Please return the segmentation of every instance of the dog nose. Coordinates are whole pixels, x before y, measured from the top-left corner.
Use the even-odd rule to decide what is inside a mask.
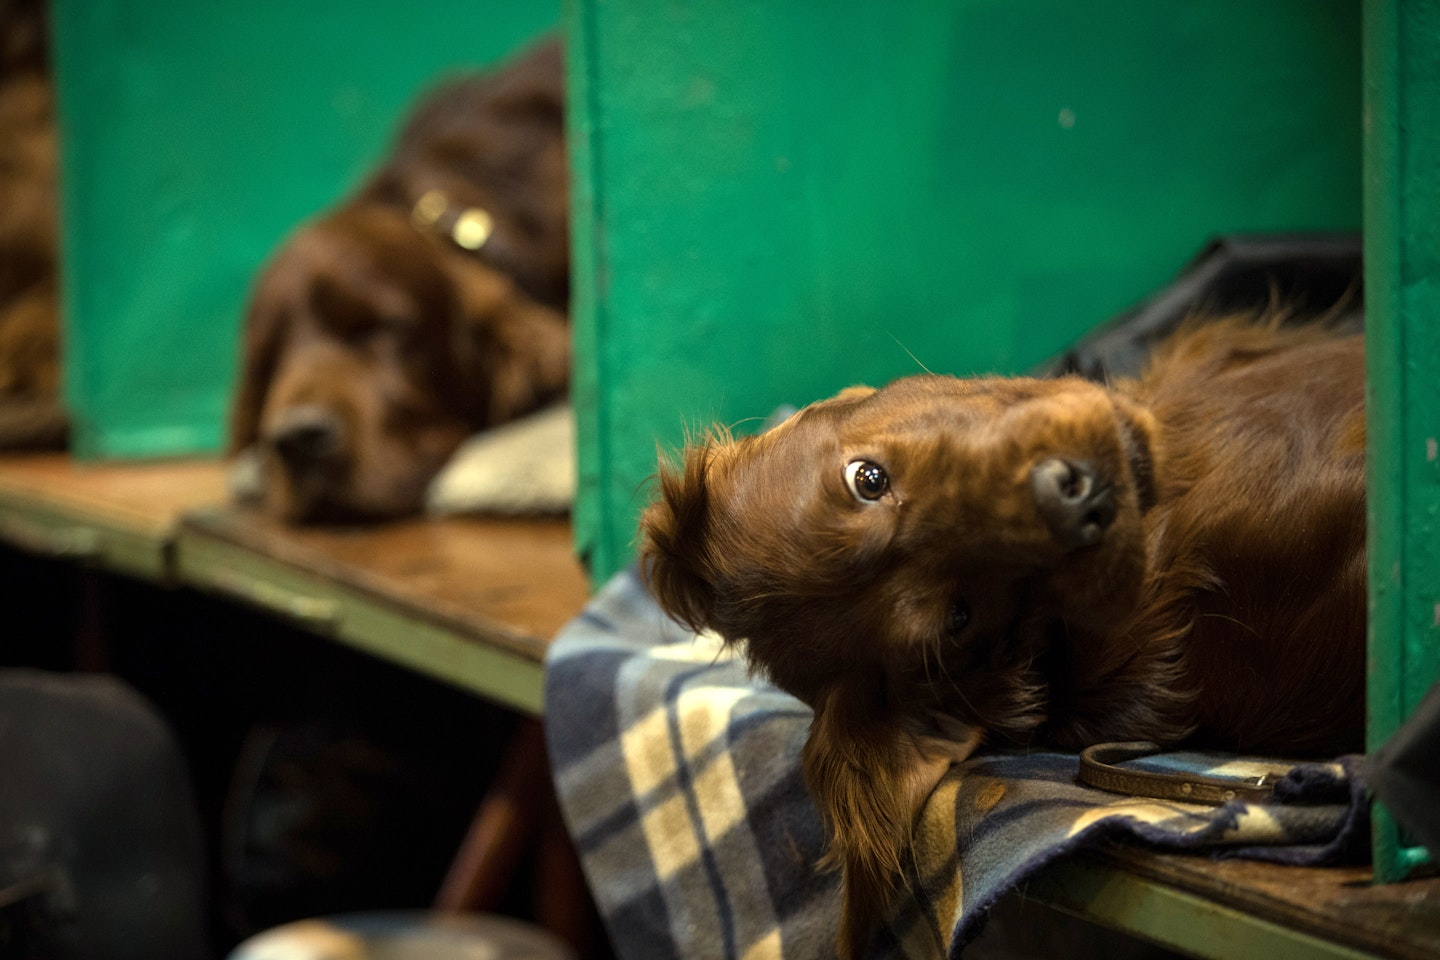
[[[1087,462],[1050,457],[1036,465],[1030,475],[1032,491],[1037,508],[1058,541],[1067,548],[1079,548],[1097,544],[1116,516],[1116,502],[1113,486],[1105,482],[1093,466]]]
[[[288,464],[293,466],[319,462],[332,457],[339,452],[343,437],[343,428],[337,415],[323,407],[296,407],[285,413],[270,437],[270,442],[279,456]]]

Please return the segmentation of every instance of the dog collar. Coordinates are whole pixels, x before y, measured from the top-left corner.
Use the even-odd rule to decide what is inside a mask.
[[[479,251],[493,234],[494,220],[487,210],[477,207],[468,207],[455,203],[442,191],[437,189],[425,192],[413,205],[410,215],[411,222],[418,230],[442,235],[461,248],[471,252]]]
[[[1249,803],[1266,803],[1274,798],[1274,781],[1283,778],[1292,765],[1246,779],[1182,772],[1158,772],[1118,766],[1119,763],[1161,753],[1162,749],[1158,744],[1146,741],[1095,744],[1080,753],[1079,778],[1081,782],[1105,791],[1164,800],[1214,805],[1221,805],[1236,799]]]

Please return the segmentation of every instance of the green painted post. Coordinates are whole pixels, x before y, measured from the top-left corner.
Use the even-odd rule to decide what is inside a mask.
[[[1366,0],[1364,11],[1365,174],[1364,181],[1367,322],[1370,581],[1369,748],[1381,746],[1440,675],[1440,421],[1440,0]],[[1426,857],[1424,849],[1407,843],[1388,814],[1376,805],[1373,855],[1378,880],[1399,880]]]
[[[1360,228],[1359,0],[1216,0],[1203,4],[981,0],[901,3],[660,0],[569,0],[575,193],[577,384],[581,474],[576,537],[599,580],[628,561],[657,450],[712,422],[756,423],[780,403],[805,403],[853,382],[881,382],[921,368],[960,374],[1023,370],[1165,281],[1215,232],[1251,230],[1352,230]]]
[[[292,227],[351,189],[384,150],[403,110],[421,90],[446,72],[491,63],[557,22],[557,0],[500,0],[484,4],[455,0],[411,4],[268,0],[245,3],[194,3],[177,0],[53,0],[62,158],[62,227],[67,399],[76,420],[75,453],[83,457],[127,457],[210,452],[220,449],[235,367],[242,304],[256,267]]]

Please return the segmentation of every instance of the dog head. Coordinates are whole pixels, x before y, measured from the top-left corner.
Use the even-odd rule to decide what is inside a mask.
[[[815,706],[840,679],[865,675],[886,696],[904,696],[922,675],[959,688],[953,701],[967,720],[996,733],[1020,736],[1044,720],[1044,681],[1038,671],[1054,629],[1103,630],[1124,620],[1139,600],[1146,565],[1142,514],[1154,500],[1155,429],[1149,413],[1115,392],[1076,378],[1049,380],[915,376],[876,391],[858,387],[808,407],[769,432],[738,440],[717,437],[686,449],[683,466],[660,471],[661,496],[642,517],[644,563],[661,605],[682,621],[746,643],[749,659],[779,685]]]
[[[261,506],[287,522],[394,516],[419,511],[429,482],[466,436],[474,430],[520,416],[562,396],[568,383],[568,330],[565,316],[532,300],[496,269],[415,229],[405,211],[380,203],[355,203],[301,228],[280,250],[256,283],[245,326],[241,380],[233,412],[230,442],[235,452],[251,448],[259,461]]]
[[[642,564],[661,606],[682,622],[742,642],[752,665],[816,710],[801,760],[805,781],[830,834],[829,860],[845,874],[839,955],[858,956],[890,896],[916,811],[950,763],[968,756],[983,735],[1026,740],[1054,708],[1057,649],[1080,632],[1105,630],[1123,622],[1139,603],[1147,569],[1143,514],[1155,499],[1156,427],[1150,414],[1122,394],[1081,380],[978,379],[916,376],[877,390],[853,388],[804,410],[764,434],[737,440],[721,434],[688,447],[678,468],[662,464],[659,499],[642,516]]]

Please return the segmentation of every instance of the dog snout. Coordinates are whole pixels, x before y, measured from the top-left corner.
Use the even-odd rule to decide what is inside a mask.
[[[1114,487],[1088,462],[1061,458],[1050,458],[1040,462],[1032,469],[1030,478],[1033,496],[1038,510],[1058,542],[1068,549],[1091,546],[1099,542],[1117,515]]]
[[[280,458],[293,467],[319,463],[338,457],[344,445],[344,426],[336,412],[317,406],[301,406],[286,412],[269,437],[269,441]]]

